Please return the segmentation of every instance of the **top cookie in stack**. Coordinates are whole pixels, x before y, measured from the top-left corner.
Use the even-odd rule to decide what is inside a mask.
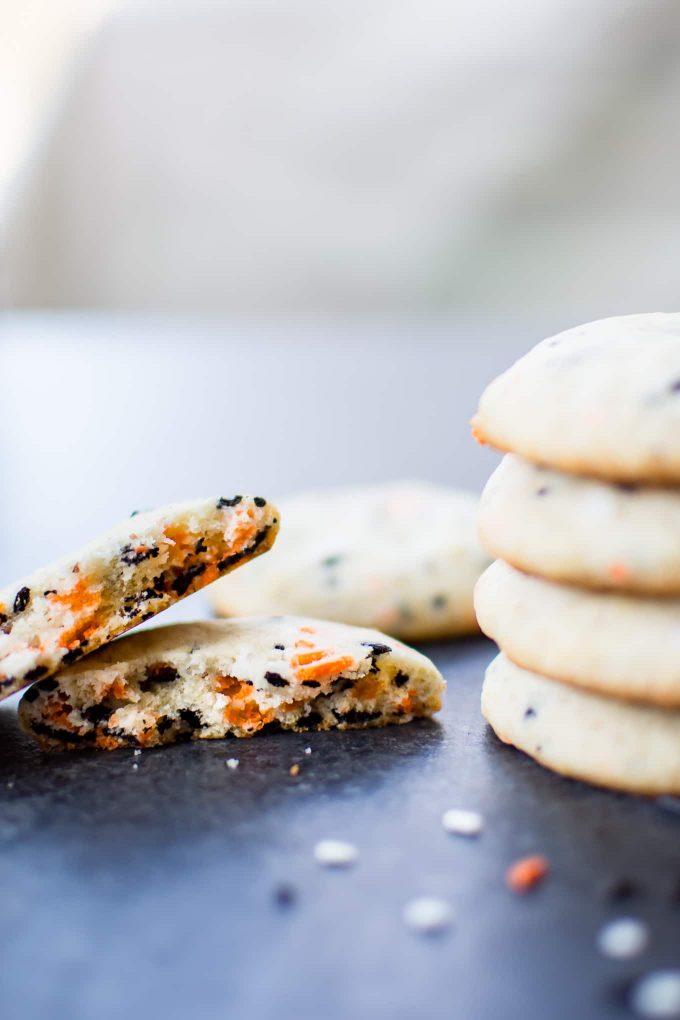
[[[481,628],[500,643],[502,653],[488,671],[482,709],[498,735],[560,772],[612,787],[649,793],[680,792],[680,558],[680,314],[649,314],[612,318],[578,327],[544,341],[487,387],[472,425],[476,439],[509,453],[487,485],[480,508],[480,536],[488,551],[499,558],[478,583],[476,605]]]

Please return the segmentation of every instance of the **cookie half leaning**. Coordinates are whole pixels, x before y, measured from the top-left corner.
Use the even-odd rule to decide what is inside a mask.
[[[379,632],[298,617],[257,617],[238,620],[169,625],[125,637],[61,672],[58,677],[39,681],[24,694],[19,710],[22,727],[46,749],[150,747],[182,740],[250,736],[265,728],[297,731],[360,728],[407,722],[417,716],[429,716],[440,709],[444,682],[436,667],[423,655]]]
[[[78,551],[0,590],[0,700],[38,679],[49,677],[63,666],[69,664],[269,548],[278,532],[278,511],[263,498],[236,496],[180,503],[137,514]]]
[[[501,654],[494,659],[487,669],[482,694],[482,712],[499,738],[523,751],[538,762],[563,775],[619,790],[645,794],[680,794],[680,712],[624,702],[570,686],[517,666]]]

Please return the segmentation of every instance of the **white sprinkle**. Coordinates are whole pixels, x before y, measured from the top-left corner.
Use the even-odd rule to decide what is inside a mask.
[[[140,749],[135,749],[133,752],[134,756],[139,756],[142,754],[142,750]]]
[[[319,864],[329,867],[348,867],[352,865],[358,860],[359,854],[358,850],[353,844],[337,840],[328,839],[317,842],[314,848],[314,857]]]
[[[308,747],[304,749],[304,753],[308,755],[312,753],[312,748],[310,747]]]
[[[642,1016],[650,1018],[673,1018],[680,1017],[680,970],[659,970],[648,974],[636,982],[631,995],[631,1002],[634,1010]]]
[[[431,897],[421,897],[410,901],[405,907],[403,913],[403,920],[407,926],[420,933],[435,933],[443,931],[451,925],[452,919],[450,907],[446,901]]]
[[[132,768],[133,770],[137,770],[139,767],[140,766],[136,763],[133,763]]]
[[[639,919],[623,917],[612,921],[604,926],[597,935],[597,947],[602,954],[613,959],[628,959],[634,957],[644,950],[649,940],[649,933],[647,925]]]
[[[476,836],[480,834],[484,826],[484,820],[482,815],[475,811],[456,809],[450,809],[445,812],[442,817],[442,824],[445,830],[450,833],[467,836]]]
[[[232,770],[238,769],[239,764],[239,759],[234,758],[230,758],[225,761],[227,767]]]

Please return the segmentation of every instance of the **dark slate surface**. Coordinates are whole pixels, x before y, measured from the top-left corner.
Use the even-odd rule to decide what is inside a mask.
[[[196,743],[153,752],[43,756],[18,732],[12,707],[0,709],[0,865],[4,879],[1,927],[0,1011],[3,1017],[105,1020],[123,1015],[174,1018],[405,1020],[427,1018],[579,1020],[628,1016],[624,991],[629,978],[652,966],[678,965],[680,952],[680,818],[652,802],[602,792],[551,775],[489,735],[478,712],[479,686],[493,647],[481,640],[429,648],[450,681],[446,707],[439,722],[343,734],[275,735],[242,741]],[[654,938],[646,954],[630,964],[599,959],[593,943],[601,922],[624,911],[650,920]],[[456,926],[444,937],[418,937],[404,928],[400,913],[409,897],[426,893],[448,897],[455,911]],[[553,870],[545,885],[522,899],[507,892],[502,879],[506,866],[521,854],[547,853]],[[311,854],[316,839],[346,838],[358,844],[362,856],[355,869],[335,873],[319,868]],[[450,805],[482,810],[487,828],[477,841],[447,836],[439,818]],[[634,880],[640,891],[623,905],[608,901],[607,888],[620,877]],[[294,886],[298,896],[288,908],[276,904],[274,893],[280,882]],[[229,755],[241,759],[237,772],[224,767]],[[297,779],[287,773],[294,761],[303,767]]]

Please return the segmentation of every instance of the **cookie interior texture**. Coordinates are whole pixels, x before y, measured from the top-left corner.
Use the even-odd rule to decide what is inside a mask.
[[[499,738],[523,751],[542,764],[563,775],[619,790],[650,795],[680,794],[680,711],[633,704],[573,687],[520,667],[500,653],[488,667],[482,691],[482,712]]]
[[[273,544],[278,528],[278,511],[263,499],[239,496],[182,503],[135,515],[72,556],[44,568],[0,592],[0,697],[5,697],[36,679],[49,677],[60,668],[72,662],[267,549]]]
[[[476,579],[489,561],[476,538],[476,495],[424,482],[401,482],[299,494],[281,502],[286,526],[271,555],[247,570],[213,586],[210,595],[218,615],[228,616],[286,613],[312,616],[360,626],[376,628],[406,640],[423,640],[451,636],[477,630],[471,595]]]
[[[298,731],[357,728],[407,722],[418,716],[429,716],[440,708],[444,682],[437,669],[425,656],[378,632],[304,618],[280,617],[170,625],[123,638],[52,678],[39,681],[25,693],[19,709],[22,727],[45,749],[151,747],[183,740],[219,738],[229,735],[248,737],[266,728]]]

